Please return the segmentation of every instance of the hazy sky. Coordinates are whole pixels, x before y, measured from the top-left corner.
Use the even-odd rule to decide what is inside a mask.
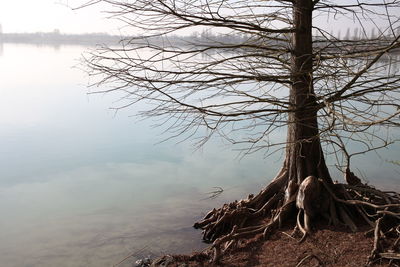
[[[77,10],[72,10],[71,7],[75,7],[86,2],[84,0],[0,0],[0,22],[4,32],[32,32],[43,31],[47,32],[57,29],[64,33],[106,32],[113,33],[118,33],[118,23],[105,19],[107,15],[101,12],[102,6],[89,7]]]
[[[4,32],[37,32],[39,31],[48,32],[58,28],[62,33],[106,32],[112,34],[119,34],[121,26],[123,25],[114,20],[106,19],[107,14],[103,12],[111,7],[99,4],[81,9],[73,10],[72,7],[77,7],[89,1],[90,0],[0,0],[0,23]],[[336,34],[341,29],[343,35],[345,30],[353,25],[351,19],[344,20],[343,18],[337,20],[333,20],[328,23],[325,17],[320,17],[316,19],[317,24]],[[364,23],[366,27],[369,28],[368,23]],[[379,24],[379,20],[374,22]]]

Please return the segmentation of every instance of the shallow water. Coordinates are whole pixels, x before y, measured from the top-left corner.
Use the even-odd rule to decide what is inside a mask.
[[[81,54],[86,48],[77,46],[54,47],[4,44],[0,61],[0,148],[0,257],[2,266],[111,266],[135,251],[138,258],[150,254],[188,252],[205,247],[200,241],[200,231],[192,229],[191,225],[211,208],[258,191],[279,169],[280,154],[266,160],[260,152],[239,160],[237,152],[215,140],[200,151],[195,151],[190,143],[177,144],[173,141],[155,144],[163,140],[160,129],[153,129],[151,121],[139,121],[129,116],[136,110],[125,110],[116,114],[107,108],[114,105],[117,97],[106,95],[86,95],[87,78],[79,69],[73,68]],[[373,154],[353,162],[372,183],[399,190],[399,167],[386,161],[398,159],[399,145],[382,152],[380,157]],[[218,186],[225,190],[217,199],[207,199],[208,193]]]

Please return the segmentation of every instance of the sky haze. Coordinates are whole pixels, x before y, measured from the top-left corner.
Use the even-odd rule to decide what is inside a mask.
[[[0,2],[0,22],[3,32],[8,33],[45,32],[50,32],[56,29],[63,33],[78,33],[101,32],[106,32],[112,34],[119,34],[118,23],[106,19],[107,15],[101,10],[105,10],[104,6],[98,5],[76,10],[71,9],[83,4],[86,0],[40,0],[36,1],[28,0],[19,0],[17,1],[5,0],[0,1]]]

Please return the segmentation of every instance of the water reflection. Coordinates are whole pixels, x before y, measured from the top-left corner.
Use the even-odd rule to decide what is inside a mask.
[[[192,230],[191,225],[211,208],[255,192],[273,176],[280,164],[280,155],[265,160],[262,153],[251,155],[239,161],[236,152],[216,142],[209,144],[204,151],[195,153],[188,143],[177,145],[173,143],[153,144],[162,140],[159,130],[150,128],[151,122],[137,122],[130,117],[136,110],[123,111],[116,115],[107,109],[117,97],[98,95],[87,97],[85,91],[86,77],[77,69],[72,68],[84,47],[61,47],[57,50],[53,48],[6,44],[4,55],[0,58],[0,93],[0,148],[0,211],[2,215],[0,222],[0,254],[1,264],[7,266],[110,266],[131,253],[145,248],[140,255],[181,252],[189,252],[203,247],[200,241],[200,231]],[[400,150],[396,147],[382,152],[380,159],[374,155],[351,162],[365,173],[372,183],[399,190],[398,167],[388,163],[386,159],[396,159]],[[214,186],[221,186],[225,192],[216,199],[204,199]]]
[[[4,218],[9,218],[1,222],[0,245],[0,257],[7,266],[23,266],[21,259],[30,259],[31,266],[108,266],[120,259],[129,252],[135,251],[147,246],[143,254],[170,252],[187,252],[204,247],[200,242],[200,232],[194,230],[190,227],[196,219],[200,218],[201,212],[230,199],[255,190],[257,186],[253,183],[247,185],[248,180],[244,180],[245,168],[237,168],[235,163],[216,157],[222,166],[215,166],[200,156],[192,156],[185,158],[181,158],[179,162],[155,161],[144,163],[112,163],[89,166],[44,177],[42,182],[20,184],[2,188],[0,209]],[[202,200],[213,184],[228,184],[229,181],[235,186],[226,187],[225,195],[215,200]],[[66,259],[68,264],[64,265]]]

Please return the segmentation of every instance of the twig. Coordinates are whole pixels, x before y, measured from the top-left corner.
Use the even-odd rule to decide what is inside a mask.
[[[386,252],[384,253],[379,253],[379,256],[383,258],[396,260],[400,260],[400,253]]]
[[[283,231],[281,231],[279,232],[294,240],[296,240],[296,238],[295,238],[289,234]]]
[[[305,263],[306,260],[313,258],[317,259],[318,262],[320,266],[325,266],[325,265],[321,259],[317,256],[313,254],[309,254],[311,255],[308,255],[299,261],[297,265],[295,266],[297,267],[301,266],[304,262]]]
[[[207,193],[209,196],[205,198],[204,198],[200,200],[213,199],[217,197],[221,194],[223,193],[224,189],[220,187],[212,187],[217,190],[213,191],[211,191]]]
[[[113,265],[113,267],[117,267],[118,266],[128,259],[129,258],[135,256],[140,253],[144,251],[144,250],[148,248],[148,246],[144,246],[146,247],[142,247],[141,249],[135,251],[127,256],[119,262],[118,263]]]

